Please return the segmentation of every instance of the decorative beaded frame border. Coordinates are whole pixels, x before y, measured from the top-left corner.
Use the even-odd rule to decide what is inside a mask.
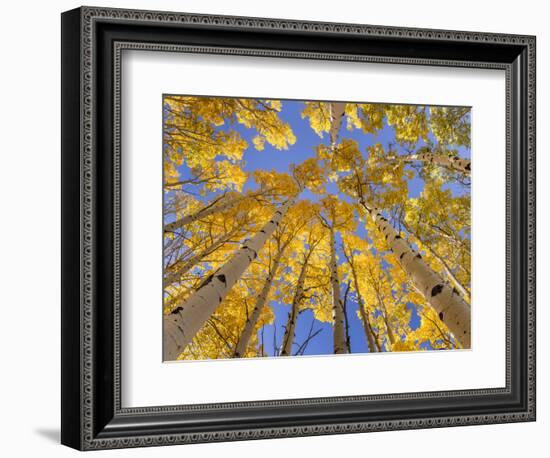
[[[302,21],[142,11],[88,7],[82,7],[81,12],[81,146],[81,260],[81,401],[80,448],[85,450],[221,441],[391,430],[528,421],[535,420],[535,148],[535,38],[530,36],[329,23],[307,22]],[[529,220],[528,232],[527,319],[528,347],[527,374],[527,408],[526,412],[483,415],[470,415],[399,420],[289,427],[280,427],[201,433],[167,434],[116,438],[94,438],[93,415],[93,286],[93,209],[95,205],[93,183],[94,82],[93,77],[94,55],[94,23],[98,20],[112,20],[155,24],[202,24],[214,27],[329,32],[376,37],[387,37],[448,40],[454,42],[480,42],[522,45],[527,47],[528,69],[527,73],[528,89],[527,173],[528,181],[527,211]],[[116,42],[115,47],[114,159],[115,211],[115,285],[114,289],[115,307],[114,327],[115,339],[115,407],[118,415],[150,414],[244,407],[281,406],[295,406],[361,400],[386,399],[412,399],[497,393],[508,393],[510,389],[510,289],[509,280],[511,271],[510,252],[510,163],[511,159],[510,118],[511,89],[510,80],[510,65],[391,57],[374,57],[301,52],[142,43]],[[506,71],[506,92],[507,126],[506,151],[507,162],[506,261],[507,284],[506,299],[506,388],[493,389],[324,398],[141,408],[121,408],[120,397],[120,138],[120,117],[121,53],[124,49],[197,53],[205,53],[312,59],[325,59],[385,63],[502,69]]]

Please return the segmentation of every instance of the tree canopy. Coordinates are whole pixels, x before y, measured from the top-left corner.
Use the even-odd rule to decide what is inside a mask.
[[[182,96],[170,95],[163,99],[164,231],[164,360],[204,359],[457,349],[470,347],[470,109],[458,107]]]

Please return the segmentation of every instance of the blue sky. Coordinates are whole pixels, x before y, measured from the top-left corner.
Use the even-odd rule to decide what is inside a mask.
[[[328,144],[328,134],[321,138],[312,130],[307,119],[302,119],[301,114],[305,104],[301,101],[283,101],[280,116],[282,120],[290,124],[296,137],[296,142],[286,150],[277,150],[266,142],[264,151],[258,151],[254,148],[252,140],[256,134],[255,130],[246,128],[238,124],[231,126],[250,144],[243,157],[245,171],[252,172],[259,169],[270,170],[274,169],[280,172],[289,172],[291,164],[300,164],[306,159],[315,156],[315,148],[321,143]],[[309,342],[304,355],[320,355],[333,353],[333,332],[331,323],[325,323],[315,320],[311,311],[307,310],[300,314],[297,323],[294,350],[295,352],[307,337],[313,324],[313,330],[320,330],[319,334]],[[266,326],[258,331],[259,342],[263,333],[264,350],[270,356],[274,356],[277,349],[281,344],[291,305],[283,304],[273,301],[269,304],[272,308],[275,316],[274,323]],[[367,147],[380,142],[384,147],[391,143],[400,153],[405,152],[395,142],[394,129],[386,124],[383,129],[375,134],[365,134],[360,129],[348,130],[344,121],[340,133],[341,138],[355,139],[366,158]],[[347,305],[347,315],[349,324],[351,353],[364,353],[368,350],[362,322],[357,316],[358,306],[349,294]],[[415,174],[414,178],[408,181],[409,198],[418,197],[424,187],[424,182]],[[415,330],[419,325],[420,320],[414,304],[407,304],[411,312],[410,327]],[[300,197],[318,201],[319,196],[306,190]],[[464,188],[456,185],[448,185],[455,195],[464,192]],[[337,184],[329,183],[326,191],[338,195]],[[250,177],[242,190],[253,189],[257,186]],[[363,238],[369,235],[360,223],[356,233]],[[459,154],[464,157],[469,157],[469,151],[461,147]],[[179,169],[184,177],[189,173],[184,166]],[[339,252],[339,263],[345,262],[344,256]],[[342,298],[346,287],[345,283],[341,284]],[[349,201],[349,197],[340,195],[341,198]],[[225,130],[228,125],[219,127]]]

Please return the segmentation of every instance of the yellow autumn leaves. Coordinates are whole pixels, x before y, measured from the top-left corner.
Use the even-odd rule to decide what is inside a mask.
[[[298,321],[302,312],[310,309],[315,319],[325,324],[334,322],[330,261],[334,242],[338,260],[337,274],[343,298],[362,307],[353,314],[371,336],[369,351],[403,351],[460,347],[450,331],[404,272],[386,240],[358,202],[360,194],[367,196],[390,220],[410,245],[420,252],[425,262],[468,301],[470,296],[470,191],[455,194],[447,184],[457,182],[467,187],[467,176],[427,163],[408,164],[390,159],[405,149],[431,148],[435,155],[470,147],[469,109],[404,105],[346,103],[338,143],[329,145],[328,137],[333,121],[330,103],[213,97],[165,96],[163,141],[165,209],[164,258],[165,279],[164,309],[167,314],[180,306],[250,238],[270,220],[283,202],[298,197],[281,223],[179,358],[184,359],[231,358],[255,307],[255,300],[270,281],[267,297],[242,357],[271,356],[262,337],[263,328],[276,322],[270,301],[288,305],[295,301],[298,284],[302,281],[298,307]],[[283,106],[288,103],[301,104],[301,121],[319,136],[319,143],[284,171],[271,168],[266,150],[289,155],[298,141],[292,125],[285,120]],[[265,155],[265,166],[249,170],[243,157],[252,153]],[[378,136],[383,129],[391,129],[394,144],[384,144]],[[422,191],[410,197],[410,182],[417,178],[423,182]],[[418,315],[418,327],[411,327],[413,308]],[[188,217],[188,222],[175,227],[173,222]],[[369,136],[369,142],[359,142],[356,135]],[[337,234],[331,241],[330,230]]]
[[[167,96],[164,100],[164,127],[163,132],[164,154],[164,174],[166,183],[178,181],[178,167],[185,165],[191,169],[193,175],[207,181],[210,185],[209,190],[223,189],[224,184],[230,183],[232,188],[240,191],[246,179],[242,171],[242,156],[249,145],[235,129],[233,125],[240,125],[255,130],[257,134],[252,141],[257,150],[262,150],[266,142],[278,149],[283,150],[295,143],[296,139],[289,124],[282,122],[278,114],[281,108],[281,102],[276,100],[238,99],[228,98]]]

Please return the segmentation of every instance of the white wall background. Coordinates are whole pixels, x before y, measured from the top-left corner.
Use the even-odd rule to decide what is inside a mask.
[[[77,453],[59,445],[60,293],[60,12],[80,5],[75,1],[40,2],[28,0],[3,4],[0,37],[2,65],[0,73],[0,345],[0,452],[5,456],[73,456]],[[547,26],[544,3],[534,0],[485,2],[466,0],[450,3],[430,0],[377,2],[280,0],[268,2],[237,0],[131,0],[99,1],[94,4],[104,6],[346,22],[528,34],[537,35],[538,55],[538,186],[538,279],[538,387],[549,386],[550,340],[543,338],[542,331],[550,324],[545,283],[550,278],[549,241],[542,236],[550,223],[547,213],[550,182],[541,172],[550,168],[549,141],[544,129],[550,123],[549,66],[550,31]],[[422,456],[471,457],[489,450],[493,457],[542,456],[538,449],[547,448],[547,436],[550,425],[550,400],[546,390],[538,389],[538,421],[534,423],[320,437],[186,446],[103,452],[109,456],[171,456],[210,457],[222,455],[226,458],[298,456],[304,453],[317,458],[349,454],[418,457]]]

